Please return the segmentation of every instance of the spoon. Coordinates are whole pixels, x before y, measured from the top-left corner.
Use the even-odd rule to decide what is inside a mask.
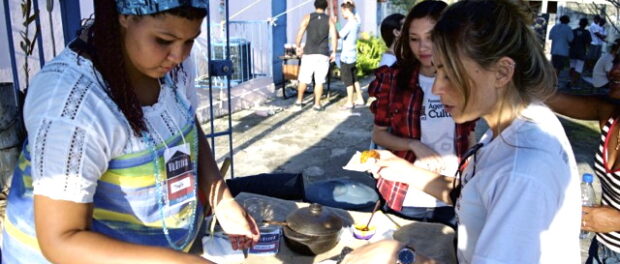
[[[369,226],[373,217],[375,213],[378,209],[381,203],[378,199],[374,207],[370,217],[368,221],[366,226],[361,230],[363,231],[367,231],[369,230]]]

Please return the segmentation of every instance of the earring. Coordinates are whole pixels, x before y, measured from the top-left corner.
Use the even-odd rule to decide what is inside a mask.
[[[516,63],[514,62],[506,62],[507,66],[512,67],[510,68],[514,68],[516,65]]]

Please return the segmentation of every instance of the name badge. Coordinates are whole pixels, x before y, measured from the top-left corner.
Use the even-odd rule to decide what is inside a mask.
[[[188,143],[166,149],[164,155],[166,178],[167,202],[169,206],[172,206],[189,202],[196,199],[194,194],[195,178],[193,174],[192,165],[190,157],[190,150]]]

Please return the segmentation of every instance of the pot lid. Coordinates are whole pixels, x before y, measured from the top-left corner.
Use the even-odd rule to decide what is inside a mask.
[[[298,209],[291,213],[287,218],[288,227],[297,232],[302,234],[313,235],[323,235],[332,234],[341,230],[343,223],[342,219],[328,210],[324,210],[321,205],[314,203],[307,207]]]

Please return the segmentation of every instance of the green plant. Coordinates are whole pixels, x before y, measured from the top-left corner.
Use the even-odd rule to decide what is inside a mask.
[[[384,43],[379,37],[371,36],[367,33],[362,33],[357,43],[357,47],[358,55],[357,59],[356,66],[358,70],[357,74],[359,77],[364,76],[370,73],[378,67],[382,55],[387,48]]]
[[[21,5],[22,14],[24,30],[20,31],[20,34],[22,39],[20,42],[20,47],[25,56],[24,64],[23,68],[25,75],[26,87],[30,86],[29,85],[29,78],[30,70],[28,61],[28,57],[33,53],[36,40],[37,36],[39,33],[39,28],[35,26],[35,31],[34,35],[31,40],[29,32],[31,24],[35,22],[38,15],[36,11],[33,12],[32,0],[22,0]]]

